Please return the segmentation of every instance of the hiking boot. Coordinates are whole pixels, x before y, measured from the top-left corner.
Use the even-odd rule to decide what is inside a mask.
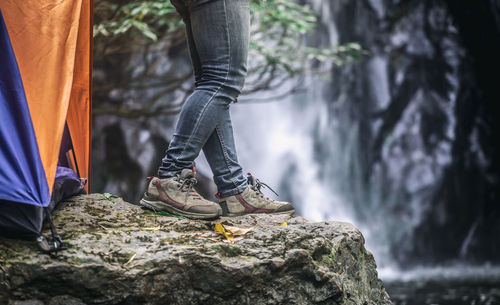
[[[248,214],[257,214],[261,213],[278,214],[293,214],[295,210],[292,204],[287,202],[277,201],[267,197],[261,192],[261,187],[265,186],[275,193],[270,187],[256,179],[250,174],[248,174],[248,187],[243,192],[243,193],[223,198],[219,195],[216,195],[219,200],[219,203],[222,208],[224,216],[238,216]]]
[[[150,181],[148,188],[139,204],[155,211],[165,211],[172,214],[183,216],[192,219],[211,219],[218,218],[222,213],[220,206],[214,202],[206,200],[199,194],[195,191],[193,187],[197,182],[195,178],[195,171],[188,169],[183,169],[180,175],[162,179],[155,177]]]

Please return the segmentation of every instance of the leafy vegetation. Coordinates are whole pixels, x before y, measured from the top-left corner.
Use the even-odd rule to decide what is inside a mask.
[[[168,58],[175,58],[187,54],[182,21],[169,0],[156,0],[152,1],[134,0],[121,1],[111,0],[96,0],[94,35],[95,60],[94,99],[96,104],[94,114],[112,114],[131,117],[178,113],[182,103],[193,90],[193,85],[191,79],[192,71],[168,63]],[[364,53],[359,44],[353,43],[325,48],[307,46],[306,37],[314,28],[318,19],[309,6],[298,4],[292,0],[251,0],[252,21],[249,60],[249,75],[246,83],[245,94],[281,89],[288,80],[298,78],[316,62],[328,62],[329,66],[340,65],[347,61],[359,58]],[[297,90],[296,86],[291,86],[284,94]]]

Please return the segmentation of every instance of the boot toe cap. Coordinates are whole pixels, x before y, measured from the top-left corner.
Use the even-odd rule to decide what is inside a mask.
[[[222,211],[221,207],[214,203],[213,205],[195,205],[189,208],[188,211],[192,213],[204,214],[218,216],[222,215]]]
[[[290,212],[295,210],[294,206],[290,203],[286,203],[282,205],[276,210],[277,213],[282,212]]]

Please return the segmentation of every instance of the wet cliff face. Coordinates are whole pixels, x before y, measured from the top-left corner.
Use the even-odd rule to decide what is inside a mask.
[[[443,222],[431,214],[427,226],[421,226],[417,232],[417,241],[421,242],[435,231],[440,232],[439,237],[433,244],[433,248],[445,257],[456,255],[457,243],[443,242],[452,239],[453,235],[464,237],[464,232],[468,231],[460,247],[460,256],[475,260],[498,260],[500,249],[499,235],[500,231],[500,224],[497,220],[500,215],[500,134],[499,109],[500,93],[495,75],[500,67],[500,1],[484,1],[472,4],[465,1],[456,1],[446,0],[446,5],[456,28],[466,57],[462,62],[459,78],[461,85],[454,112],[457,122],[452,149],[453,163],[445,169],[442,185],[434,199],[438,207],[443,209],[449,217]]]
[[[469,4],[464,1],[339,1],[331,2],[310,0],[310,4],[322,14],[322,24],[313,43],[326,44],[336,42],[358,41],[373,54],[362,62],[335,69],[329,86],[325,86],[323,97],[328,104],[328,112],[332,121],[336,121],[337,136],[349,157],[342,170],[344,174],[343,192],[353,206],[356,219],[373,230],[375,238],[391,246],[384,251],[402,264],[416,262],[434,262],[460,258],[468,260],[497,260],[500,256],[499,195],[499,147],[498,108],[499,94],[494,74],[500,67],[498,56],[500,52],[500,18],[498,0]],[[324,132],[318,131],[315,136],[318,160],[326,165],[332,157],[332,149],[322,136]],[[338,168],[323,166],[324,176],[338,174]]]

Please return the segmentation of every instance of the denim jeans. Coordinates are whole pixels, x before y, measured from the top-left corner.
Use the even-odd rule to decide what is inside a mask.
[[[214,175],[214,181],[221,196],[225,197],[241,193],[247,186],[247,181],[238,162],[229,109],[230,104],[236,101],[243,87],[247,71],[247,59],[250,21],[249,0],[170,0],[184,20],[189,50],[195,76],[195,90],[188,98],[182,108],[175,132],[158,172],[160,178],[175,176],[184,168],[192,168],[202,148]]]

